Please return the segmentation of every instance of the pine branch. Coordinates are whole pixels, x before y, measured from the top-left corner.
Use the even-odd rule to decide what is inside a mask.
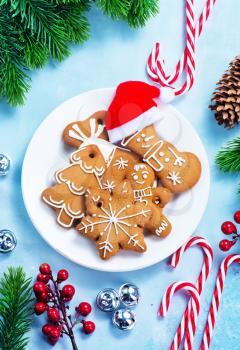
[[[73,2],[72,5],[69,1],[69,4],[64,5],[57,7],[56,11],[59,16],[63,21],[66,34],[69,42],[78,43],[82,43],[86,41],[89,37],[90,27],[89,29],[89,24],[87,19],[83,14],[84,8],[81,6],[76,6]]]
[[[67,34],[65,30],[64,23],[60,16],[57,15],[56,11],[56,5],[52,3],[47,0],[11,0],[10,10],[13,17],[17,19],[19,18],[19,22],[22,23],[23,27],[25,31],[30,31],[30,34],[35,37],[36,41],[39,42],[48,49],[51,56],[55,59],[61,61],[65,58],[69,56],[70,52],[68,46],[67,39]]]
[[[49,53],[45,46],[41,43],[36,41],[33,35],[26,35],[24,32],[24,37],[25,47],[24,52],[25,56],[25,60],[27,67],[34,69],[37,68],[42,68],[47,62],[49,58]]]
[[[23,58],[23,42],[19,38],[19,34],[18,30],[14,21],[11,17],[9,12],[5,5],[1,7],[0,14],[0,79],[1,83],[0,90],[0,95],[2,96],[6,95],[9,103],[13,105],[22,104],[24,100],[24,94],[28,91],[29,87],[29,79],[24,71],[25,65]]]
[[[6,273],[4,273],[0,281],[0,350],[23,350],[27,347],[28,339],[25,334],[29,331],[31,323],[31,316],[33,312],[31,294],[32,294],[31,283],[31,279],[26,278],[26,275],[21,267],[16,268],[10,267]]]
[[[105,15],[107,15],[114,19],[120,19],[118,18],[126,19],[130,10],[132,0],[96,0],[96,5],[100,7]]]
[[[102,9],[105,14],[115,19],[122,19],[128,22],[131,26],[136,27],[144,25],[148,18],[152,15],[156,14],[158,10],[158,0],[44,0],[0,0],[0,98],[5,97],[12,106],[24,104],[25,96],[29,89],[31,80],[28,74],[28,70],[42,67],[52,58],[61,61],[70,55],[70,43],[82,43],[89,38],[89,24],[85,14],[94,2]]]
[[[240,137],[238,137],[227,143],[227,145],[221,149],[218,153],[216,157],[216,163],[220,170],[224,171],[225,172],[239,172],[240,170]]]
[[[130,26],[135,27],[140,27],[144,26],[151,16],[156,16],[159,10],[159,0],[133,0],[132,3],[130,10],[127,17],[128,22]]]
[[[96,0],[96,4],[101,7],[104,14],[109,16],[114,19],[123,19],[127,21],[131,27],[137,27],[144,26],[149,18],[157,14],[159,9],[159,0]]]

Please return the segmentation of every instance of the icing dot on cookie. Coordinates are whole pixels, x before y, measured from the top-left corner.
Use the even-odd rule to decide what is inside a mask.
[[[134,180],[138,180],[138,175],[134,175],[133,178]]]
[[[142,135],[141,133],[141,137],[145,138],[143,137],[147,136],[143,133]]]
[[[164,156],[164,152],[160,152],[159,154],[161,157]]]
[[[170,160],[168,157],[164,159],[167,164]]]
[[[93,217],[96,217],[96,214],[92,214]]]
[[[128,203],[127,208],[130,208],[130,205]]]
[[[135,140],[139,143],[141,140],[142,139],[138,138]]]
[[[134,227],[137,227],[137,224],[134,224]]]

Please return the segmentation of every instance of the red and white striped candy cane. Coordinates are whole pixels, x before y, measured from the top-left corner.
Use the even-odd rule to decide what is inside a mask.
[[[194,13],[194,0],[186,0],[186,46],[183,54],[176,67],[174,71],[171,75],[167,75],[164,60],[160,58],[160,44],[156,43],[155,47],[149,57],[147,66],[147,70],[150,77],[153,81],[160,83],[161,86],[171,88],[175,96],[182,95],[189,91],[194,83],[195,71],[195,44],[197,39],[201,34],[204,26],[210,14],[212,9],[216,2],[216,0],[207,0],[204,9],[200,15],[195,28],[194,27],[194,22],[195,18]],[[173,87],[172,85],[179,77],[183,72],[186,68],[187,75],[186,80],[183,85],[178,88]]]
[[[169,263],[170,267],[176,268],[185,252],[191,247],[196,246],[196,245],[202,248],[204,255],[204,260],[202,268],[197,280],[196,285],[195,285],[200,295],[201,295],[203,288],[208,277],[212,266],[213,256],[213,251],[208,241],[201,237],[191,237],[186,243],[173,254]],[[184,314],[176,333],[170,349],[173,350],[177,350],[181,345],[184,335],[185,335],[187,326],[186,321],[186,317],[190,311],[192,306],[191,304],[191,299],[184,313]]]
[[[221,264],[218,274],[216,282],[216,284],[212,301],[210,308],[208,317],[204,332],[204,334],[201,345],[200,349],[205,350],[209,349],[211,339],[215,325],[217,315],[224,286],[224,284],[227,272],[232,263],[236,262],[240,264],[240,255],[233,254],[225,258]]]
[[[192,283],[188,282],[176,282],[169,286],[166,291],[163,297],[162,301],[160,305],[159,312],[160,316],[165,317],[170,305],[173,295],[180,290],[186,290],[190,294],[192,302],[192,306],[189,312],[186,316],[186,320],[185,321],[188,326],[188,330],[185,341],[183,350],[188,350],[192,349],[192,345],[194,338],[196,330],[197,323],[198,317],[200,310],[200,296],[198,291],[196,287]]]

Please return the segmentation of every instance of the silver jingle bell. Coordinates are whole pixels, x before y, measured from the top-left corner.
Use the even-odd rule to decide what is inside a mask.
[[[139,288],[135,285],[130,283],[126,283],[120,287],[119,292],[120,300],[125,306],[130,307],[136,306],[139,302],[140,296]]]
[[[96,303],[98,308],[102,311],[106,312],[110,312],[116,310],[120,303],[119,296],[117,292],[114,289],[110,288],[106,288],[108,289],[101,290],[98,294],[96,298]]]
[[[118,327],[119,329],[124,330],[131,330],[135,326],[136,320],[135,314],[132,310],[128,309],[118,309],[114,314],[112,320],[114,325]]]
[[[0,176],[6,176],[10,169],[10,165],[11,163],[10,158],[3,154],[0,154]]]
[[[0,253],[7,253],[11,251],[15,248],[17,244],[17,240],[15,236],[11,231],[7,230],[3,229],[5,230],[0,230]]]

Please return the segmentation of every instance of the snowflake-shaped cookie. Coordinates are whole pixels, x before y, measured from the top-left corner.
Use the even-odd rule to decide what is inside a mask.
[[[96,241],[96,246],[102,259],[108,259],[118,253],[119,249],[131,250],[143,253],[146,251],[146,246],[143,233],[144,227],[150,218],[151,212],[147,206],[141,203],[137,203],[133,204],[133,192],[129,181],[125,181],[114,189],[112,195],[107,191],[101,190],[96,193],[90,193],[86,199],[86,208],[88,215],[82,219],[81,223],[77,226],[77,230],[83,235],[91,239]],[[97,197],[97,201],[93,199]]]

